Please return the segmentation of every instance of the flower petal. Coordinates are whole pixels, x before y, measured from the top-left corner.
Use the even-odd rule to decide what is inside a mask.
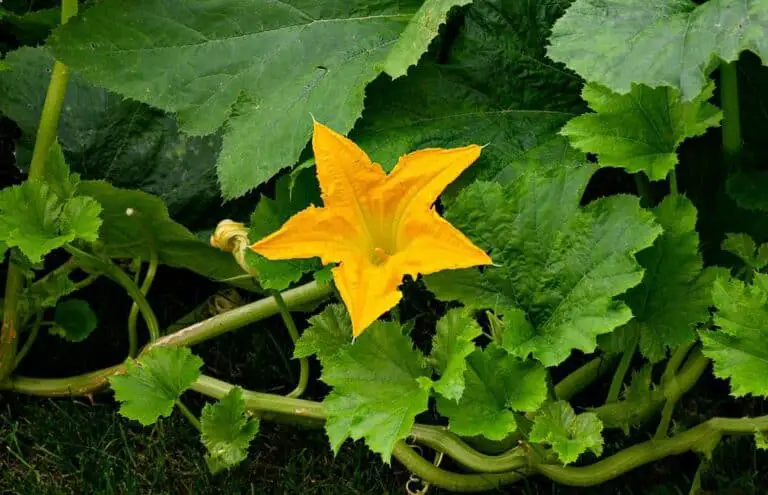
[[[400,158],[397,164],[387,178],[384,196],[398,202],[396,207],[390,204],[389,211],[396,211],[397,218],[407,215],[408,210],[413,209],[417,210],[430,208],[447,186],[452,182],[480,156],[482,148],[476,144],[460,148],[446,149],[424,149],[406,155]]]
[[[350,315],[353,328],[353,336],[357,337],[384,313],[396,305],[402,297],[402,293],[397,289],[402,281],[402,274],[396,272],[390,263],[374,264],[372,260],[359,254],[345,258],[343,262],[332,270],[336,286]]]
[[[373,163],[365,152],[349,139],[321,124],[315,121],[313,132],[312,143],[316,164],[316,168],[323,198],[324,206],[329,207],[349,209],[350,214],[358,215],[365,207],[362,203],[367,196],[367,192],[382,184],[387,177],[379,165]]]
[[[401,224],[398,236],[398,253],[388,261],[397,272],[415,277],[419,274],[427,274],[449,269],[457,269],[475,266],[492,264],[492,260],[485,251],[474,245],[466,236],[439,215],[433,208],[421,214],[412,214]]]
[[[253,251],[269,259],[275,260],[320,257],[323,264],[341,261],[351,251],[357,249],[351,242],[360,236],[358,229],[347,218],[333,214],[331,210],[311,206],[291,217],[280,229],[250,246]]]

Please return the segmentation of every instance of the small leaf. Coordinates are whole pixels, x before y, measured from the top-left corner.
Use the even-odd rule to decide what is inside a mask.
[[[673,88],[650,88],[646,86],[633,84],[630,93],[623,95],[615,93],[597,84],[588,84],[581,94],[595,113],[581,115],[569,121],[560,133],[567,136],[574,147],[586,153],[597,153],[601,167],[621,167],[632,173],[643,172],[653,181],[664,180],[678,162],[676,150],[685,139],[703,134],[709,127],[717,126],[722,118],[722,113],[707,101],[712,95],[715,84],[711,83],[691,102],[680,102],[679,92]]]
[[[726,238],[721,245],[721,249],[737,256],[748,266],[758,268],[758,269],[763,267],[757,265],[756,255],[757,247],[753,239],[749,235],[742,233],[735,234],[733,233],[727,233]]]
[[[735,200],[739,207],[749,210],[763,212],[768,212],[768,195],[764,194],[768,187],[768,172],[752,170],[735,173],[729,176],[726,182],[726,189],[728,196]]]
[[[22,312],[29,313],[48,308],[55,307],[60,299],[72,293],[75,289],[75,283],[69,278],[70,272],[68,271],[50,272],[43,278],[31,284],[22,292],[21,299]]]
[[[440,374],[440,379],[435,382],[433,389],[447,399],[458,401],[464,392],[465,382],[464,376],[467,368],[466,358],[477,348],[472,340],[482,334],[482,330],[470,312],[465,309],[452,309],[438,321],[436,334],[433,339],[431,357],[434,361]]]
[[[0,239],[10,247],[18,247],[33,263],[41,261],[44,255],[78,238],[93,242],[98,237],[98,230],[101,223],[100,217],[101,207],[93,198],[77,197],[64,201],[56,196],[51,187],[46,184],[34,181],[27,181],[19,185],[0,190]]]
[[[754,285],[747,285],[736,279],[719,278],[715,281],[712,292],[714,304],[718,310],[714,318],[715,324],[720,327],[719,331],[700,330],[699,334],[704,345],[703,350],[704,354],[714,361],[714,373],[717,377],[730,380],[732,396],[741,397],[749,394],[768,397],[768,317],[768,293],[764,287],[768,287],[768,275],[757,273],[754,278]]]
[[[257,418],[250,418],[246,412],[242,389],[238,387],[233,387],[228,394],[215,404],[206,404],[203,408],[201,415],[201,439],[207,450],[206,461],[211,472],[215,474],[221,471],[235,466],[246,458],[250,443],[259,431],[260,422]]]
[[[323,364],[322,380],[334,388],[323,402],[328,415],[326,429],[332,448],[336,453],[346,438],[357,440],[363,438],[370,449],[380,454],[385,462],[389,463],[395,443],[408,435],[415,421],[415,416],[427,409],[431,383],[425,357],[413,345],[409,336],[404,334],[401,326],[393,322],[377,321],[362,334],[353,344],[345,346],[335,355],[326,359]]]
[[[96,329],[98,322],[97,317],[87,302],[79,299],[69,299],[62,302],[56,306],[54,321],[56,325],[50,332],[72,342],[80,342],[86,339],[92,331]]]
[[[462,397],[458,402],[441,397],[436,400],[439,412],[448,418],[450,430],[462,436],[482,435],[491,440],[501,440],[518,428],[514,411],[535,411],[547,398],[547,374],[545,368],[533,360],[523,361],[508,354],[496,346],[489,346],[486,350],[476,349],[467,359],[467,370],[464,376],[466,384]]]
[[[320,202],[319,186],[314,175],[301,170],[296,180],[292,175],[286,175],[279,178],[275,187],[275,200],[262,196],[250,219],[249,240],[255,242],[280,229],[290,217],[312,204]],[[306,273],[321,268],[319,259],[270,260],[248,249],[245,256],[247,265],[255,271],[260,285],[267,289],[284,290],[297,281]]]
[[[550,444],[562,463],[569,464],[574,462],[584,453],[590,451],[599,457],[602,453],[603,447],[602,429],[603,425],[596,413],[589,412],[576,415],[573,409],[567,401],[547,402],[537,413],[529,437],[531,442],[541,442]]]
[[[416,63],[420,57],[427,49],[431,40],[438,34],[439,26],[443,24],[448,13],[453,7],[467,5],[473,0],[426,0],[411,19],[403,32],[392,48],[383,64],[383,70],[394,79],[405,75],[409,67]]]
[[[126,360],[126,373],[109,377],[110,384],[115,393],[115,399],[121,403],[120,414],[130,419],[136,420],[145,426],[154,423],[160,417],[166,417],[171,414],[176,400],[198,379],[203,361],[185,347],[158,346],[153,348],[135,360]]]
[[[764,450],[768,450],[768,434],[755,429],[754,435],[755,433],[755,440],[757,449]]]
[[[44,182],[49,185],[58,198],[65,200],[74,197],[79,181],[79,175],[70,173],[70,169],[65,160],[64,154],[58,141],[54,141],[50,148],[45,162],[44,177]]]
[[[344,304],[330,304],[320,313],[308,319],[309,326],[295,344],[294,353],[294,358],[302,358],[314,355],[324,364],[327,359],[333,357],[345,346],[352,342],[352,324]]]

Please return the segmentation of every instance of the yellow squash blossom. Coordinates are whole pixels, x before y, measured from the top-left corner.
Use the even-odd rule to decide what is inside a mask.
[[[437,214],[432,206],[442,191],[479,157],[482,147],[474,145],[453,149],[425,149],[402,156],[389,176],[353,142],[315,121],[312,142],[324,207],[311,206],[293,216],[277,231],[252,245],[251,249],[269,259],[277,260],[319,257],[323,264],[340,263],[332,270],[335,283],[351,317],[354,336],[358,336],[381,315],[396,305],[403,296],[398,289],[405,275],[429,274],[446,269],[456,269],[492,263],[488,255]]]

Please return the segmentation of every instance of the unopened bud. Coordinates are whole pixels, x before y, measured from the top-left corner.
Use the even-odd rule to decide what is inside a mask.
[[[248,231],[244,224],[232,220],[227,219],[220,221],[210,239],[210,245],[223,251],[231,253],[236,253],[247,248],[248,244]]]

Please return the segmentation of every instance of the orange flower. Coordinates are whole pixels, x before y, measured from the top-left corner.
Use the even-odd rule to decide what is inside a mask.
[[[252,245],[250,249],[272,260],[319,257],[323,264],[340,263],[332,270],[335,283],[351,317],[354,336],[358,336],[381,315],[396,305],[403,296],[398,288],[405,275],[429,274],[446,269],[456,269],[493,263],[488,255],[437,214],[432,206],[442,191],[479,157],[482,147],[474,145],[453,149],[424,149],[401,157],[389,176],[353,142],[323,125],[315,122],[312,142],[324,207],[311,206],[290,218],[281,229]]]

